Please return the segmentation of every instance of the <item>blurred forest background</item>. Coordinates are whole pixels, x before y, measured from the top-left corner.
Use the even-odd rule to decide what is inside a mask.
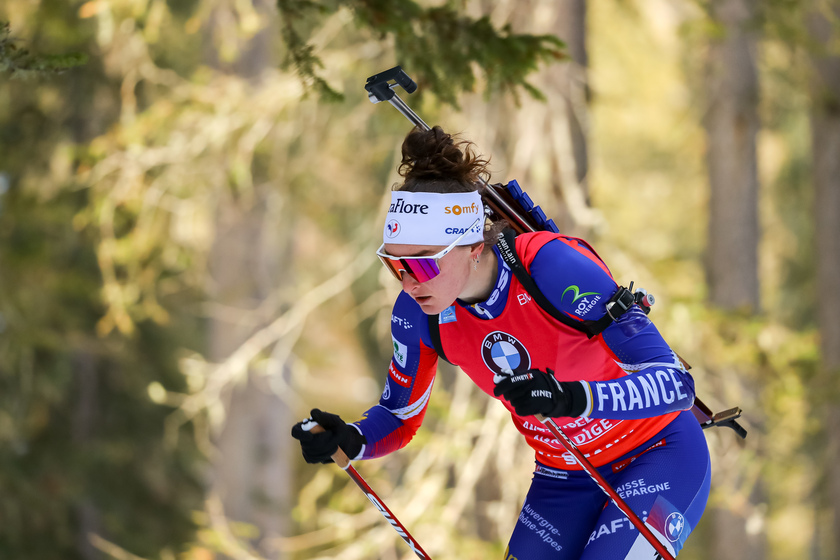
[[[288,430],[314,406],[354,419],[378,399],[390,354],[390,307],[399,289],[374,259],[406,120],[387,104],[372,105],[362,89],[366,77],[400,63],[421,87],[407,101],[428,122],[465,135],[492,159],[493,181],[516,179],[566,232],[590,239],[624,285],[632,280],[658,296],[652,317],[674,348],[692,364],[699,396],[714,409],[742,406],[748,440],[722,429],[707,431],[714,467],[710,506],[680,558],[725,560],[828,559],[840,557],[840,85],[840,3],[836,0],[468,0],[443,2],[262,0],[4,0],[0,10],[0,98],[0,557],[12,559],[409,559],[414,555],[337,466],[306,466]],[[530,479],[533,458],[497,402],[490,402],[453,369],[442,366],[425,424],[408,449],[357,468],[434,558],[501,558]]]

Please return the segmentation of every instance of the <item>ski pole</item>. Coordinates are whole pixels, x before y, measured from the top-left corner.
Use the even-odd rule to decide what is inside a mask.
[[[343,469],[364,493],[371,502],[418,557],[422,559],[431,560],[429,556],[411,535],[408,531],[350,463],[349,459],[340,446],[331,457],[338,466]],[[325,431],[320,425],[310,419],[304,422],[303,429],[315,434]]]
[[[663,560],[674,560],[674,558],[648,527],[636,514],[581,452],[574,443],[560,428],[553,419],[539,414],[535,417],[545,425],[560,442],[567,451],[572,454],[575,459],[582,468],[613,502],[654,548]]]

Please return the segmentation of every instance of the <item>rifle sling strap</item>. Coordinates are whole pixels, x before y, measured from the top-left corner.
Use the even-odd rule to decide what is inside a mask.
[[[528,293],[538,304],[541,308],[556,320],[582,333],[591,338],[601,333],[613,322],[633,306],[635,298],[632,292],[626,288],[620,287],[607,303],[607,313],[598,320],[577,320],[557,309],[542,292],[526,269],[515,249],[515,231],[507,229],[500,235],[498,245],[502,258]]]
[[[626,288],[620,287],[607,304],[608,312],[598,320],[576,320],[556,308],[542,292],[526,269],[515,249],[515,239],[516,233],[511,229],[506,229],[499,237],[498,246],[502,258],[528,293],[544,311],[558,321],[582,333],[591,338],[599,334],[615,321],[635,303],[635,299],[632,293]],[[439,315],[428,315],[431,340],[434,348],[440,357],[449,362],[443,350],[440,332]]]

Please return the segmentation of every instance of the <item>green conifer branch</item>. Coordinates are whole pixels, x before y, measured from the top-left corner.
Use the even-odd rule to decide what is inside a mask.
[[[487,16],[475,19],[462,15],[450,5],[424,8],[412,0],[352,0],[348,2],[317,3],[310,0],[276,0],[283,24],[283,40],[288,50],[285,66],[292,66],[310,90],[314,90],[328,100],[341,100],[342,96],[317,74],[322,64],[307,40],[304,24],[313,20],[303,16],[332,14],[343,6],[351,9],[359,26],[370,30],[384,38],[390,37],[394,40],[397,62],[409,71],[422,87],[432,92],[444,102],[455,105],[459,92],[472,91],[476,88],[476,69],[480,69],[486,78],[487,93],[498,90],[515,92],[521,87],[531,96],[542,100],[542,93],[526,81],[527,75],[543,63],[550,63],[564,58],[564,42],[552,35],[515,34],[509,25],[496,30]]]
[[[11,77],[24,78],[50,73],[55,74],[83,65],[87,62],[88,56],[80,53],[72,53],[60,55],[50,55],[32,54],[26,49],[20,47],[11,36],[10,23],[6,21],[0,21],[0,73],[10,75]]]

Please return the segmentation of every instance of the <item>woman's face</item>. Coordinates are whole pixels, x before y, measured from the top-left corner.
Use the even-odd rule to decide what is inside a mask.
[[[402,289],[418,303],[425,314],[430,315],[438,314],[454,303],[464,290],[469,279],[472,264],[473,254],[469,246],[461,246],[455,248],[437,262],[441,273],[426,282],[420,283],[407,274],[402,275]],[[414,256],[431,256],[441,251],[444,247],[438,246],[404,245],[386,244],[384,248],[388,254],[399,257]]]

